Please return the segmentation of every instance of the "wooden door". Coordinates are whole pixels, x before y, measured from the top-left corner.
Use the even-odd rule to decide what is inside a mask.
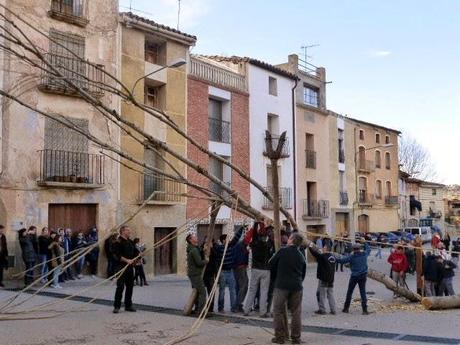
[[[368,215],[360,215],[358,218],[358,231],[361,233],[365,233],[369,232],[369,219]]]
[[[176,273],[176,241],[175,239],[165,243],[154,250],[154,274],[157,275],[171,274]],[[154,228],[154,239],[155,243],[157,243],[164,238],[173,232],[176,228]]]
[[[65,228],[69,228],[76,232],[81,231],[88,232],[93,227],[97,226],[97,204],[49,204],[48,217],[48,225],[50,229]]]
[[[342,237],[345,233],[348,233],[348,214],[346,213],[336,213],[336,236]]]

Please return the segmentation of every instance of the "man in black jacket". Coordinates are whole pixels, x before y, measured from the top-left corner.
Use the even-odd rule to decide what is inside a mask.
[[[442,257],[438,255],[434,255],[429,252],[425,258],[423,268],[423,274],[425,282],[425,296],[428,297],[436,296],[439,289],[439,285],[442,279]]]
[[[134,282],[134,272],[135,258],[140,254],[134,243],[130,238],[131,230],[128,226],[125,225],[120,228],[120,235],[117,241],[114,242],[113,249],[114,256],[117,261],[116,271],[118,272],[123,269],[128,265],[125,271],[118,277],[114,301],[114,308],[113,313],[119,313],[123,292],[126,287],[124,303],[126,311],[133,312],[137,311],[132,306],[132,297]]]
[[[327,297],[329,304],[331,314],[336,315],[336,305],[334,297],[333,287],[334,281],[336,260],[335,256],[330,251],[329,243],[323,246],[322,254],[311,245],[310,245],[309,249],[311,253],[317,260],[317,277],[318,281],[317,296],[319,310],[315,311],[316,314],[322,315],[326,314],[325,302]]]
[[[8,251],[6,237],[4,233],[4,226],[0,224],[0,287],[4,287],[3,282],[3,270],[7,268],[8,268]]]
[[[288,246],[279,250],[269,262],[272,278],[274,282],[273,308],[275,337],[272,339],[272,343],[280,344],[284,344],[289,337],[289,333],[287,321],[287,305],[288,305],[292,315],[290,336],[292,344],[301,344],[301,317],[303,289],[303,283],[306,273],[306,261],[299,249],[303,242],[303,237],[298,233],[293,233],[288,240]]]

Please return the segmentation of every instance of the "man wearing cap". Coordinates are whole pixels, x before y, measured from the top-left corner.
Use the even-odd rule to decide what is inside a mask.
[[[350,264],[351,274],[350,278],[345,302],[343,310],[344,313],[349,313],[349,308],[351,303],[351,299],[356,285],[358,285],[360,291],[363,315],[369,315],[367,306],[366,287],[368,268],[367,260],[371,250],[368,244],[365,243],[364,247],[360,244],[357,243],[352,246],[353,254],[337,259],[337,263]]]

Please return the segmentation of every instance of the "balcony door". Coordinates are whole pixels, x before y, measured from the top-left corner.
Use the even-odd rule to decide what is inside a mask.
[[[369,231],[369,216],[364,214],[363,214],[358,217],[358,232],[363,233],[368,233]]]
[[[359,149],[358,158],[359,156],[359,168],[361,169],[365,169],[366,167],[366,151],[364,147],[362,146],[360,146]]]

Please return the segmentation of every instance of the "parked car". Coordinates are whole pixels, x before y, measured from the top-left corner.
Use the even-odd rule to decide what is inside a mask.
[[[391,244],[395,244],[399,242],[401,240],[402,236],[400,231],[392,231],[388,233],[388,243]]]
[[[414,237],[418,235],[421,237],[423,243],[426,243],[431,242],[432,236],[431,231],[424,227],[412,227],[408,228],[405,228],[403,232],[408,233],[414,236]]]

